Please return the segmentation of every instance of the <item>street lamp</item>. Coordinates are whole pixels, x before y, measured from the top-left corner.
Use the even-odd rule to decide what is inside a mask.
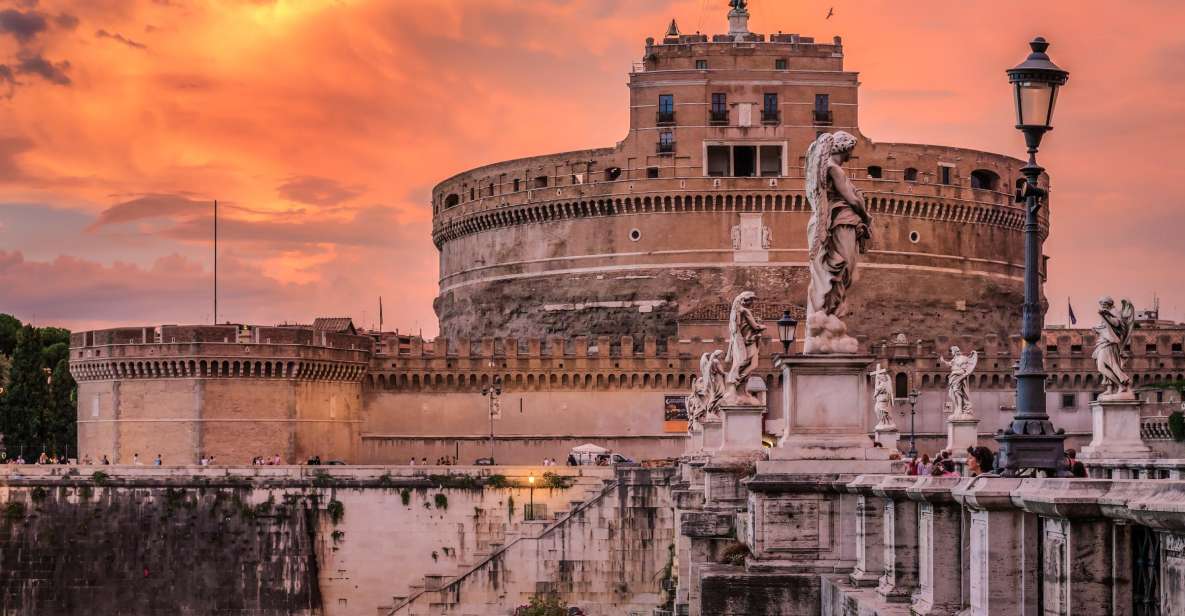
[[[530,513],[528,515],[527,520],[534,520],[534,516],[535,512],[533,502],[533,493],[535,481],[535,477],[532,473],[528,478],[529,488],[530,486],[529,497],[529,505],[528,509]]]
[[[919,397],[919,391],[915,388],[908,393],[908,399],[910,406],[910,447],[907,456],[911,459],[916,460],[918,456],[916,445],[916,404]]]
[[[1044,133],[1052,129],[1052,118],[1059,88],[1068,80],[1068,73],[1052,63],[1045,52],[1049,45],[1043,37],[1037,37],[1030,44],[1032,52],[1022,63],[1006,72],[1013,87],[1017,127],[1024,135],[1029,157],[1021,171],[1024,176],[1023,185],[1017,187],[1016,201],[1026,203],[1024,299],[1021,334],[1024,342],[1016,372],[1016,414],[1008,427],[998,432],[996,439],[999,444],[999,465],[1005,476],[1015,476],[1024,469],[1037,469],[1055,473],[1064,456],[1064,430],[1055,431],[1046,411],[1043,355],[1039,344],[1043,325],[1039,266],[1043,255],[1039,226],[1039,212],[1048,192],[1037,184],[1044,169],[1037,164],[1036,155]]]
[[[785,310],[782,316],[777,322],[779,337],[784,349],[783,355],[789,355],[789,350],[795,339],[797,322],[791,315],[790,310]]]
[[[494,375],[491,386],[482,388],[481,395],[488,397],[488,408],[490,427],[489,443],[490,451],[489,455],[490,463],[494,464],[494,422],[496,411],[498,407],[498,398],[502,392],[501,381],[500,376]]]

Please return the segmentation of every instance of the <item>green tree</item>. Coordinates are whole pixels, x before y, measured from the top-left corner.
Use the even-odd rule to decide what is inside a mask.
[[[68,359],[69,355],[69,347],[67,343],[59,342],[48,344],[43,336],[43,342],[42,355],[43,365],[48,368],[55,368],[63,360]]]
[[[52,453],[63,456],[68,456],[72,453],[77,457],[76,445],[77,441],[77,385],[69,371],[69,358],[61,358],[57,364],[50,379],[49,403],[46,408],[47,412],[42,422],[42,443],[48,446]]]
[[[2,396],[3,390],[7,387],[9,374],[11,366],[11,358],[0,353],[0,396]]]
[[[41,429],[39,425],[49,402],[49,389],[44,367],[40,331],[27,325],[20,329],[13,354],[8,386],[0,401],[0,430],[4,435],[4,447],[10,458],[22,453],[28,459],[40,454],[38,439]]]
[[[17,339],[17,335],[22,326],[21,322],[10,314],[0,314],[0,354],[11,357],[15,350]]]

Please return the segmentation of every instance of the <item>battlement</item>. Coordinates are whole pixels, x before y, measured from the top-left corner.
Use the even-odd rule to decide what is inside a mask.
[[[735,69],[781,71],[843,71],[843,47],[841,37],[835,36],[830,43],[819,43],[812,37],[780,32],[769,36],[758,33],[747,33],[742,35],[718,34],[710,36],[701,33],[669,35],[656,42],[654,38],[648,38],[642,63],[635,67],[634,73],[679,70],[706,71]],[[738,59],[713,65],[712,59],[719,61]]]
[[[343,331],[333,331],[306,325],[286,325],[270,326],[235,324],[223,325],[169,325],[117,328],[76,332],[71,334],[70,346],[72,350],[78,350],[112,346],[178,344],[191,343],[246,345],[296,345],[371,352],[375,341],[369,336]],[[137,351],[123,351],[137,356]],[[75,358],[84,356],[76,353]]]

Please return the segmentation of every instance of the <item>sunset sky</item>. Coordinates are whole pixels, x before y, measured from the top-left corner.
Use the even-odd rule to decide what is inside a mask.
[[[0,310],[37,323],[75,328],[208,321],[211,317],[211,199],[221,207],[221,319],[253,323],[308,322],[317,315],[350,315],[361,325],[377,324],[377,297],[383,296],[386,326],[434,336],[437,253],[430,240],[430,189],[435,183],[467,168],[509,158],[615,144],[628,128],[627,74],[648,36],[660,37],[673,16],[685,32],[726,32],[726,0],[381,0],[0,0]],[[844,38],[847,68],[861,74],[861,130],[873,140],[941,144],[1023,155],[1022,138],[1013,127],[1005,69],[1024,59],[1031,36],[1045,35],[1054,61],[1072,72],[1040,156],[1053,181],[1049,322],[1064,323],[1067,296],[1084,324],[1093,324],[1094,300],[1101,294],[1130,297],[1142,309],[1159,293],[1163,317],[1185,320],[1185,173],[1185,3],[1178,0],[1104,1],[750,0],[751,30]]]

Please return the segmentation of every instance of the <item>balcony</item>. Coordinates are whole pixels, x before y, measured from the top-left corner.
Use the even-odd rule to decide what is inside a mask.
[[[658,111],[656,114],[656,124],[660,126],[667,125],[673,125],[676,123],[675,118],[675,111]]]
[[[729,115],[727,109],[723,110],[710,110],[709,115],[709,125],[728,125],[729,121]]]
[[[828,126],[833,124],[833,116],[831,110],[825,110],[815,109],[813,112],[813,123],[816,125],[826,125]]]
[[[656,144],[656,153],[659,155],[673,155],[675,152],[675,141],[671,141],[666,143],[660,142]]]
[[[762,111],[762,124],[773,125],[780,124],[781,120],[780,115],[780,111],[776,110],[769,110],[767,109]]]

